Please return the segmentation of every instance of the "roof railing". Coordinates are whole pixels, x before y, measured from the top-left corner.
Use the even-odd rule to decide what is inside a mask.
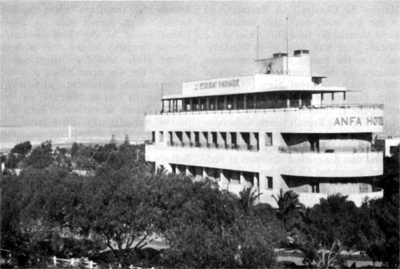
[[[145,115],[171,115],[176,114],[180,115],[191,114],[219,114],[242,113],[261,113],[276,112],[307,111],[329,109],[371,109],[369,108],[383,110],[384,106],[383,104],[340,104],[336,105],[332,105],[312,106],[288,107],[268,108],[237,109],[233,110],[234,109],[218,110],[184,110],[180,109],[176,111],[166,112],[167,111],[153,112],[146,112]]]

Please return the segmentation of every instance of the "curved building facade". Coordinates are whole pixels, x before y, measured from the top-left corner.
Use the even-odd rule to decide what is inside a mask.
[[[157,115],[146,115],[145,130],[152,132],[152,142],[146,146],[146,160],[177,174],[183,173],[196,179],[209,178],[218,182],[220,187],[238,194],[245,187],[255,188],[260,194],[260,202],[276,205],[273,195],[276,197],[280,190],[292,190],[299,194],[299,200],[307,206],[312,206],[329,195],[339,193],[346,195],[359,206],[366,199],[375,199],[383,196],[383,191],[371,185],[373,178],[383,173],[383,153],[374,147],[374,135],[383,131],[383,105],[375,104],[362,105],[346,104],[346,89],[342,87],[323,87],[322,81],[325,77],[311,75],[309,54],[307,50],[297,50],[291,58],[283,53],[274,54],[273,58],[256,61],[257,70],[255,75],[251,76],[216,79],[183,83],[182,94],[178,95],[163,96],[161,113]]]

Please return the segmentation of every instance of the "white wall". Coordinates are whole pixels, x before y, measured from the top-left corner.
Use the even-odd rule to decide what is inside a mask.
[[[186,112],[170,114],[154,115],[150,115],[146,116],[145,125],[145,131],[205,131],[246,132],[266,132],[268,131],[286,133],[379,133],[383,132],[383,109],[363,107],[364,108],[334,108],[312,109],[275,109],[262,110],[216,111]]]

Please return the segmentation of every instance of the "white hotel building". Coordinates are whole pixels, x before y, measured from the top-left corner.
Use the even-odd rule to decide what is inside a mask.
[[[183,173],[196,179],[209,178],[218,182],[219,187],[238,194],[245,187],[255,188],[261,195],[259,200],[277,206],[272,196],[276,197],[280,190],[286,191],[291,190],[299,194],[299,201],[310,207],[329,195],[340,193],[347,196],[359,206],[367,198],[372,199],[382,197],[384,191],[371,185],[373,178],[383,173],[383,153],[376,150],[374,146],[374,135],[383,131],[383,105],[358,105],[346,104],[346,89],[342,87],[329,87],[321,85],[324,77],[311,75],[309,51],[305,50],[296,50],[293,57],[283,53],[274,53],[273,58],[256,61],[257,71],[255,75],[250,76],[216,79],[183,83],[181,95],[162,96],[163,109],[159,115],[147,115],[145,121],[145,130],[152,133],[152,143],[146,146],[146,160],[177,174]]]

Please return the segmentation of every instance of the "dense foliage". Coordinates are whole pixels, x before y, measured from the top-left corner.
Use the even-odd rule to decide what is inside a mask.
[[[215,183],[207,180],[199,182],[185,177],[171,175],[161,172],[155,174],[143,160],[143,146],[130,145],[128,141],[118,147],[114,144],[92,147],[74,143],[68,151],[61,149],[52,150],[49,140],[33,150],[27,160],[27,166],[20,175],[5,173],[1,180],[1,224],[2,230],[1,247],[11,252],[15,264],[36,267],[45,266],[49,256],[54,256],[67,258],[83,256],[98,257],[101,250],[109,250],[113,253],[104,262],[110,263],[117,262],[126,266],[130,264],[154,266],[144,259],[145,247],[153,235],[161,236],[169,246],[156,261],[158,265],[174,267],[270,267],[275,263],[274,250],[277,245],[277,222],[274,210],[269,210],[267,214],[255,209],[253,196],[245,201],[227,192],[221,192]],[[82,176],[73,171],[74,167],[79,167],[93,172]]]
[[[337,195],[322,199],[320,204],[308,209],[299,203],[297,194],[293,192],[281,192],[276,199],[279,208],[275,209],[266,204],[257,204],[258,194],[250,189],[246,189],[237,196],[219,189],[216,183],[208,180],[194,181],[189,178],[153,171],[144,161],[144,145],[130,145],[127,139],[119,148],[114,142],[103,146],[90,146],[74,143],[70,149],[53,149],[50,140],[32,150],[27,142],[21,144],[7,157],[18,159],[14,167],[24,167],[19,175],[5,171],[0,181],[1,193],[1,248],[11,252],[14,266],[44,267],[50,256],[65,257],[91,257],[99,262],[111,263],[115,262],[125,265],[178,267],[186,268],[268,268],[276,266],[274,250],[280,245],[302,250],[307,264],[311,267],[325,268],[341,266],[340,253],[344,250],[352,251],[359,250],[365,251],[373,260],[385,262],[391,268],[399,265],[399,194],[398,190],[399,174],[399,155],[397,150],[385,163],[385,174],[375,182],[385,190],[385,197],[379,200],[367,201],[359,209],[344,196]],[[151,260],[145,247],[154,235],[162,237],[169,247],[161,252],[155,251]],[[82,176],[76,169],[92,172]],[[109,250],[109,255],[98,255],[105,250]]]

